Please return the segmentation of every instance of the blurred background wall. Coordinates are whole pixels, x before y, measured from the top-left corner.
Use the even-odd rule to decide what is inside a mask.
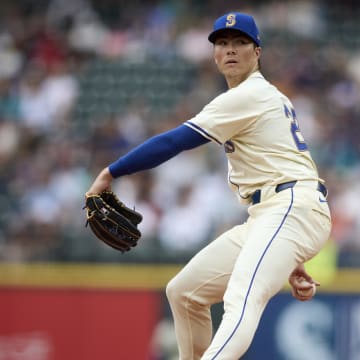
[[[227,87],[212,62],[212,46],[206,39],[215,18],[228,11],[237,10],[254,15],[261,30],[263,43],[262,68],[264,75],[292,98],[302,131],[329,189],[334,226],[327,248],[308,266],[324,285],[324,304],[329,310],[351,308],[359,315],[360,219],[360,42],[359,3],[351,0],[335,1],[250,1],[104,0],[2,0],[0,4],[0,241],[0,283],[2,287],[0,297],[8,306],[24,295],[18,292],[27,289],[81,289],[85,291],[79,306],[91,298],[85,289],[101,289],[114,271],[119,276],[105,288],[115,296],[130,285],[123,283],[124,271],[114,270],[113,265],[143,267],[139,288],[157,292],[157,305],[154,310],[160,320],[159,330],[154,328],[156,322],[150,315],[147,334],[166,328],[169,314],[161,291],[169,277],[197,251],[224,229],[246,219],[246,208],[238,205],[226,184],[226,162],[223,153],[213,144],[182,154],[159,168],[116,181],[113,188],[128,205],[133,205],[144,214],[141,245],[124,256],[98,242],[85,227],[84,194],[99,170],[148,137],[182,123],[201,110],[204,105]],[[10,351],[23,333],[39,333],[47,339],[53,334],[49,329],[41,333],[41,325],[33,319],[20,331],[15,309],[0,328],[0,359],[12,359]],[[340,346],[335,327],[328,320],[330,350],[317,359],[360,359],[360,341]],[[360,335],[360,316],[351,314],[358,320],[354,324],[346,322],[341,329]],[[273,359],[313,359],[314,354],[293,358],[277,353]],[[95,285],[90,282],[103,269],[108,269]],[[58,359],[55,349],[43,359]],[[349,318],[349,312],[334,317]],[[261,355],[252,354],[252,359],[261,359]],[[80,358],[69,353],[67,359]],[[15,359],[34,359],[26,355]],[[31,304],[40,304],[34,297]],[[89,307],[90,314],[98,307]],[[74,276],[83,279],[76,283]],[[62,346],[73,348],[73,343]],[[166,360],[172,355],[161,355]]]

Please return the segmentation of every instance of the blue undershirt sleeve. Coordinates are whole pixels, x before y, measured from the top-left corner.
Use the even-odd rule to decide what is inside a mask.
[[[185,150],[189,150],[211,141],[186,125],[180,125],[179,127],[152,137],[123,156],[116,161],[109,165],[109,171],[114,178],[153,168],[165,162]]]

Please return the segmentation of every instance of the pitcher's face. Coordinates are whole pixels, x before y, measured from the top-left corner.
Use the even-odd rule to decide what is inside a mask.
[[[231,30],[226,30],[221,34],[219,35],[214,44],[214,56],[215,62],[219,70],[225,77],[230,87],[234,87],[244,80],[253,72],[258,69],[258,62],[261,52],[261,48],[256,46],[249,37],[239,32]]]

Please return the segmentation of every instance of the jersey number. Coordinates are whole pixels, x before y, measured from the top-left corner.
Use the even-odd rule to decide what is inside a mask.
[[[289,109],[286,105],[284,105],[284,109],[286,117],[291,119],[291,132],[296,145],[299,151],[304,151],[308,150],[308,147],[301,133],[298,122],[296,116],[295,110],[292,108]]]

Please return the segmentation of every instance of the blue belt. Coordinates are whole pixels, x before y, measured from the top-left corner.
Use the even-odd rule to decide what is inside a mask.
[[[293,188],[297,182],[298,181],[289,181],[291,182],[287,182],[279,184],[275,187],[275,191],[276,193],[280,192],[289,188]],[[253,205],[261,202],[261,190],[259,189],[253,193],[252,198],[252,203]],[[322,183],[318,182],[317,190],[323,194],[325,198],[326,197],[328,193],[327,188]]]

